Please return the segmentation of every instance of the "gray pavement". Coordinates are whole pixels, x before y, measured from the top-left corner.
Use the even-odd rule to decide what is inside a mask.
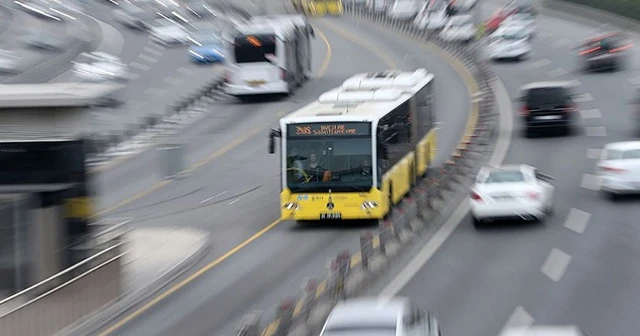
[[[494,69],[513,97],[521,85],[538,80],[577,80],[577,93],[585,94],[580,104],[582,133],[572,137],[527,139],[515,132],[505,162],[531,164],[556,178],[555,213],[545,224],[529,226],[516,225],[476,231],[466,216],[454,232],[432,256],[414,259],[424,265],[397,294],[411,297],[425,308],[437,312],[446,335],[463,336],[470,335],[495,336],[505,325],[550,324],[576,324],[589,335],[632,335],[638,330],[638,284],[640,271],[635,260],[640,252],[638,243],[639,230],[635,220],[640,214],[637,197],[614,204],[603,198],[594,188],[594,164],[599,149],[608,142],[632,139],[631,113],[626,103],[632,96],[634,79],[640,76],[640,59],[638,53],[634,53],[632,66],[624,72],[593,74],[578,73],[573,47],[596,31],[594,27],[543,16],[538,20],[539,34],[535,39],[533,56],[523,64],[497,64]],[[485,6],[485,13],[497,8],[495,2]],[[516,119],[516,131],[521,126]]]
[[[136,218],[130,223],[136,227],[170,226],[177,222],[186,226],[211,231],[213,249],[200,266],[210,263],[269,225],[280,216],[277,198],[279,191],[277,157],[267,155],[265,149],[267,129],[274,126],[278,117],[315,98],[322,92],[336,86],[353,73],[373,71],[393,67],[408,69],[424,67],[435,73],[437,79],[438,117],[442,124],[439,141],[442,157],[450,152],[458,141],[467,118],[469,100],[465,98],[467,90],[455,71],[444,61],[419,49],[410,42],[370,24],[327,18],[314,21],[316,28],[324,33],[331,44],[333,54],[328,71],[322,78],[314,79],[288,100],[258,104],[240,104],[231,101],[213,106],[210,117],[188,129],[177,139],[184,141],[187,152],[187,162],[192,164],[208,157],[213,161],[203,163],[186,178],[157,189],[108,214]],[[342,248],[357,249],[360,227],[296,228],[293,223],[284,222],[271,229],[200,277],[163,301],[142,313],[113,334],[126,335],[198,335],[205,334],[223,335],[232,331],[242,314],[254,309],[270,310],[282,296],[292,294],[306,276],[322,276],[326,260]],[[156,161],[155,153],[147,152],[100,176],[106,207],[118,203],[126,191],[131,195],[144,184],[150,186],[162,180],[151,163]],[[314,44],[314,68],[319,69],[326,48],[320,38]],[[385,58],[373,51],[378,49],[386,53]]]

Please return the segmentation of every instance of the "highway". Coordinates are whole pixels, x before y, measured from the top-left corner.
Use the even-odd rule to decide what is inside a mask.
[[[640,40],[634,37],[636,48],[631,67],[624,72],[585,74],[578,71],[574,48],[585,38],[598,31],[591,26],[544,16],[538,18],[538,35],[534,40],[534,55],[523,64],[498,64],[493,67],[513,98],[517,95],[519,87],[530,82],[544,80],[577,80],[576,93],[583,94],[580,101],[582,133],[571,137],[526,139],[515,131],[504,163],[528,163],[555,177],[555,214],[543,225],[503,226],[476,231],[467,215],[448,238],[439,237],[433,241],[391,282],[382,284],[380,292],[410,297],[426,309],[436,312],[443,327],[443,334],[453,336],[495,336],[506,325],[551,324],[576,324],[588,335],[634,335],[639,327],[640,306],[638,302],[640,271],[638,264],[640,231],[635,220],[640,214],[637,197],[613,203],[597,193],[593,176],[595,160],[604,144],[615,141],[632,139],[631,112],[626,102],[633,96],[634,84],[640,83],[640,59],[637,47]],[[493,2],[482,9],[486,14],[498,7]],[[442,244],[435,254],[430,255],[428,249]],[[423,266],[412,278],[410,268]],[[452,228],[459,223],[452,221],[444,225]],[[521,128],[516,117],[515,130]]]
[[[438,120],[442,123],[439,138],[440,149],[439,162],[453,150],[461,135],[469,110],[467,89],[458,74],[444,61],[374,25],[335,18],[313,20],[318,35],[313,45],[315,78],[289,99],[255,104],[240,104],[229,99],[215,106],[211,115],[182,133],[178,140],[186,144],[188,164],[196,167],[187,178],[170,182],[160,182],[154,153],[148,152],[130,160],[100,175],[100,185],[117,192],[102,194],[107,198],[105,216],[134,217],[133,227],[186,226],[210,231],[213,239],[211,252],[199,266],[206,268],[198,276],[171,295],[162,294],[157,304],[133,311],[101,335],[224,335],[232,332],[243,313],[256,309],[271,310],[283,296],[294,294],[305,276],[323,277],[326,260],[343,248],[357,250],[360,226],[340,227],[297,227],[292,222],[279,222],[279,175],[277,156],[268,156],[266,149],[268,127],[274,127],[279,117],[314,99],[321,93],[338,85],[351,74],[393,68],[412,69],[423,67],[435,72]],[[135,194],[141,185],[155,186],[152,191]],[[282,8],[270,3],[269,12],[282,12]],[[123,202],[118,202],[125,194],[134,195]]]

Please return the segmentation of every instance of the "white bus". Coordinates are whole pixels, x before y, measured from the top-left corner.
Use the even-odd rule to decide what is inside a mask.
[[[275,153],[275,138],[279,137],[281,146],[281,218],[287,220],[358,219],[381,219],[388,216],[393,206],[401,200],[431,165],[437,151],[434,76],[421,68],[413,72],[393,71],[355,75],[344,82],[342,86],[325,93],[315,101],[280,119],[280,129],[272,130],[269,142],[269,153]]]
[[[270,17],[256,18],[251,22],[237,27],[237,31],[232,40],[232,51],[228,58],[229,63],[225,77],[225,93],[243,100],[258,95],[280,94],[287,95],[291,93],[309,78],[311,62],[310,38],[314,32],[305,20],[294,20],[284,17]]]

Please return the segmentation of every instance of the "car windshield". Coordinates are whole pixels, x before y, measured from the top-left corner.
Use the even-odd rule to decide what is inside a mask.
[[[329,190],[338,191],[367,191],[371,189],[373,181],[371,124],[367,123],[349,123],[337,125],[332,124],[326,126],[318,124],[306,126],[289,125],[287,138],[286,183],[290,191],[325,192]]]
[[[607,160],[615,160],[636,159],[640,159],[640,149],[634,149],[630,150],[607,150],[606,157]]]
[[[568,100],[569,96],[566,89],[561,87],[548,87],[546,88],[538,88],[529,90],[527,94],[525,103],[529,106],[533,108],[538,108],[545,105],[553,105],[564,104]]]
[[[523,182],[525,181],[523,173],[519,171],[515,170],[503,170],[505,171],[498,170],[490,172],[485,181],[485,183],[506,183]]]

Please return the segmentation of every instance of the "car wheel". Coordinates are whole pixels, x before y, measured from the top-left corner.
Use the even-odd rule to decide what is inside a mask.
[[[618,200],[619,200],[620,196],[619,194],[612,192],[606,192],[606,196],[609,200],[614,202]]]
[[[526,128],[525,131],[525,137],[529,138],[533,138],[536,137],[537,134],[535,130],[530,128]]]
[[[475,228],[479,228],[483,226],[483,222],[482,220],[475,217],[472,217],[472,223]]]

